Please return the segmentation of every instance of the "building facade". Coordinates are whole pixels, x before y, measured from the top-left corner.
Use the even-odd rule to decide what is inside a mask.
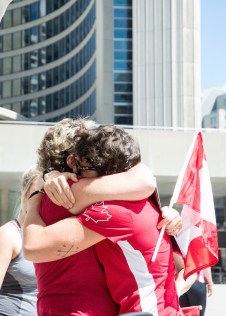
[[[94,0],[58,0],[54,1],[38,0],[29,1],[23,0],[14,0],[7,10],[1,23],[0,36],[0,106],[4,108],[18,113],[24,116],[29,120],[42,121],[57,121],[64,117],[74,117],[78,115],[94,115],[96,107],[96,62],[95,58],[96,46],[96,31],[95,27],[96,15],[96,6]]]
[[[210,113],[204,116],[203,119],[202,123],[204,128],[209,128],[226,129],[226,94],[222,94],[222,95],[217,96],[213,105],[212,104],[212,109]]]
[[[125,125],[148,126],[201,127],[200,90],[200,0],[180,1],[146,0],[63,0],[52,1],[40,0],[14,0],[8,8],[1,24],[0,37],[0,106],[16,112],[30,120],[54,122],[64,117],[90,116],[101,123],[115,123]]]
[[[96,2],[105,9],[97,10],[97,27],[103,28],[101,32],[97,32],[97,38],[103,45],[97,44],[97,58],[101,59],[102,63],[97,61],[100,66],[98,68],[97,83],[106,94],[97,91],[99,97],[97,103],[102,109],[106,109],[111,101],[109,94],[113,94],[113,122],[119,124],[132,124],[136,126],[169,126],[190,128],[201,126],[200,76],[200,1],[193,0],[189,1],[137,0],[110,0],[106,6],[102,0]],[[106,118],[101,113],[98,117],[102,121]],[[110,65],[112,65],[112,83],[110,76]],[[112,17],[113,22],[111,27],[109,21]],[[112,7],[108,4],[112,1]],[[112,26],[112,32],[108,31]],[[109,121],[108,113],[106,117]],[[103,11],[106,13],[104,18]],[[113,15],[111,11],[113,6]]]

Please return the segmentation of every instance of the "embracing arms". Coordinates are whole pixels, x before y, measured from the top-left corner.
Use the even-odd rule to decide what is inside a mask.
[[[156,187],[156,183],[155,179],[147,166],[140,162],[139,164],[125,172],[115,174],[96,178],[81,178],[75,187],[74,185],[73,194],[66,180],[69,178],[77,182],[75,174],[65,173],[61,174],[56,170],[45,176],[46,182],[44,187],[45,191],[49,197],[55,204],[60,205],[70,210],[72,214],[78,214],[88,206],[96,202],[104,200],[138,200],[146,198],[152,194]]]
[[[76,218],[71,217],[49,226],[45,226],[45,224],[40,217],[39,210],[41,195],[38,194],[30,199],[28,203],[28,213],[24,225],[24,254],[27,259],[36,262],[52,261],[58,259],[71,255],[84,249],[104,239],[104,237],[82,226]],[[148,168],[142,164],[140,164],[124,173],[90,179],[81,179],[79,182],[72,185],[73,193],[76,195],[73,198],[75,202],[71,211],[78,214],[88,206],[96,202],[106,200],[137,200],[145,198],[152,194],[156,187],[154,178]],[[50,198],[58,204],[64,206],[68,203],[70,195],[72,193],[64,176],[55,171],[49,175],[45,189]],[[159,223],[158,228],[167,225],[167,233],[174,235],[173,227],[181,227],[181,219],[177,211],[163,210],[163,220]],[[67,198],[61,198],[64,189],[67,193]],[[71,173],[71,177],[76,176]]]
[[[23,248],[25,259],[35,262],[47,262],[65,258],[81,251],[91,246],[104,239],[104,237],[96,233],[81,225],[75,217],[71,217],[67,218],[46,227],[39,214],[39,210],[42,195],[37,194],[28,201],[28,212],[24,223],[23,234]]]

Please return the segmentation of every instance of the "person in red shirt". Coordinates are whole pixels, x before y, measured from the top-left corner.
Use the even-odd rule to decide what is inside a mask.
[[[104,268],[109,290],[115,302],[120,305],[120,313],[143,311],[150,312],[154,315],[181,315],[174,277],[175,270],[172,255],[172,248],[169,237],[165,234],[162,240],[156,261],[152,262],[151,260],[160,231],[157,227],[162,218],[160,213],[151,199],[144,199],[137,201],[100,202],[92,205],[75,218],[68,218],[46,227],[41,222],[37,212],[40,202],[40,196],[36,195],[31,199],[29,212],[24,231],[24,252],[27,259],[38,262],[55,260],[61,258],[66,258],[95,244],[98,257]],[[140,162],[140,154],[139,147],[130,135],[123,130],[115,126],[102,126],[91,132],[85,130],[76,148],[76,153],[68,156],[67,162],[70,167],[81,171],[83,177],[93,177],[125,171]],[[76,189],[76,183],[71,183],[72,192]],[[45,199],[49,199],[45,196],[43,202],[46,207]],[[75,209],[71,209],[72,214]]]

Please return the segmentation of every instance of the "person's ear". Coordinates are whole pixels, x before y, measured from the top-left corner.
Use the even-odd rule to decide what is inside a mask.
[[[66,163],[69,168],[73,169],[75,165],[74,161],[74,157],[73,154],[70,154],[66,159]]]

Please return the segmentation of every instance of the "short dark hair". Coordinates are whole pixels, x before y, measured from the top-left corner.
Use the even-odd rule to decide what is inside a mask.
[[[80,134],[80,138],[77,143],[75,147],[76,155],[80,160],[85,159],[91,166],[95,167],[99,176],[112,174],[115,173],[123,172],[131,168],[140,162],[141,160],[140,150],[138,142],[128,133],[122,128],[114,125],[113,125],[101,125],[96,128],[89,131],[87,130]]]

